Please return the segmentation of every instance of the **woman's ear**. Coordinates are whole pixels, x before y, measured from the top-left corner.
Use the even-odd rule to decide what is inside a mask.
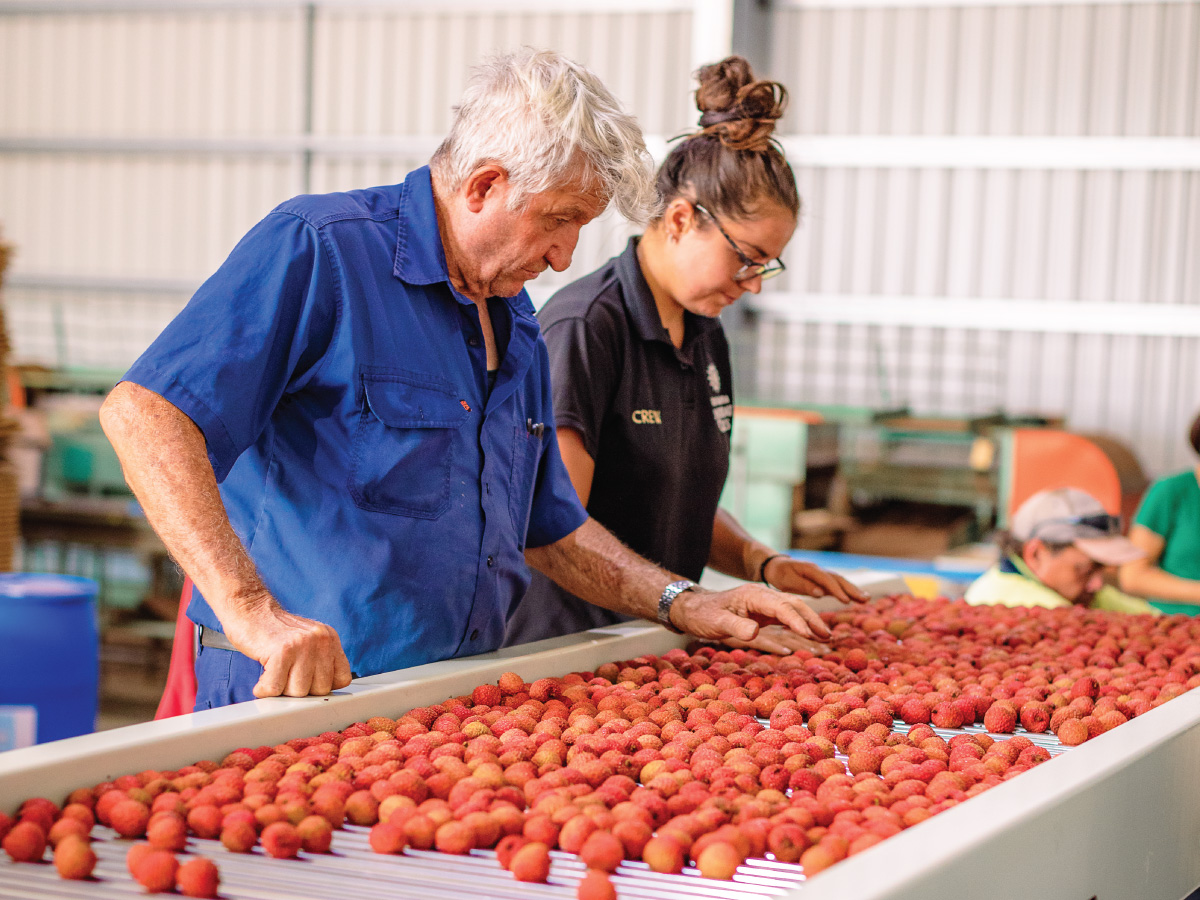
[[[669,241],[677,241],[689,230],[696,226],[696,214],[693,204],[685,198],[676,197],[668,204],[664,214],[663,221]]]

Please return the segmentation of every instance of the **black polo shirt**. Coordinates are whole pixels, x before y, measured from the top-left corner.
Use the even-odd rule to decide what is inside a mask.
[[[556,424],[579,431],[596,466],[587,511],[638,553],[688,578],[698,579],[708,559],[714,518],[728,470],[733,401],[728,343],[719,321],[686,313],[683,347],[674,348],[636,258],[637,238],[632,238],[622,254],[556,293],[538,314],[549,355]],[[508,625],[506,646],[610,624],[627,618],[579,600],[536,572],[532,584]]]

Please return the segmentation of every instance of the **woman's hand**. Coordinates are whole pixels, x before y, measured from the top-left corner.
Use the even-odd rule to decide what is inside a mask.
[[[831,596],[843,603],[864,603],[870,599],[870,595],[837,574],[822,569],[815,565],[782,555],[777,555],[769,559],[763,567],[762,576],[767,584],[783,592],[813,597]]]

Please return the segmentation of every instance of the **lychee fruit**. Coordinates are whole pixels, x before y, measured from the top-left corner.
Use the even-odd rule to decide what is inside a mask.
[[[151,848],[137,863],[133,872],[134,878],[150,893],[163,893],[170,892],[175,888],[178,862],[174,854],[169,851]]]
[[[76,834],[68,834],[61,839],[55,848],[53,860],[60,877],[69,880],[81,880],[89,878],[96,865],[97,858],[87,839]]]
[[[195,807],[188,812],[186,821],[190,830],[199,838],[210,839],[218,837],[221,833],[223,817],[217,806],[207,805]]]
[[[502,694],[502,689],[496,685],[484,684],[475,687],[472,693],[472,698],[475,705],[492,707],[501,705],[503,699]]]
[[[295,827],[287,822],[280,821],[269,825],[262,831],[261,840],[264,851],[269,855],[275,858],[295,858],[302,846],[302,841]]]
[[[644,847],[642,856],[643,860],[653,871],[665,874],[677,874],[682,871],[684,862],[684,851],[678,842],[672,838],[655,836]]]
[[[1017,722],[1017,716],[1012,706],[1006,703],[993,703],[984,714],[984,727],[988,732],[1000,734],[1011,733],[1015,730]]]
[[[323,816],[315,815],[310,815],[301,820],[296,829],[301,839],[302,849],[310,853],[329,853],[332,841],[332,828],[327,820]]]
[[[577,885],[576,894],[577,900],[617,900],[618,895],[607,871],[593,869],[588,871]]]
[[[1089,736],[1088,728],[1081,719],[1068,719],[1061,724],[1056,734],[1060,742],[1066,746],[1076,746],[1088,740]]]
[[[840,860],[826,845],[818,844],[805,851],[800,860],[800,864],[804,870],[806,878],[814,875],[828,868]]]
[[[501,693],[506,696],[514,695],[525,690],[525,685],[523,679],[515,673],[511,672],[506,672],[501,674],[498,680],[498,686]]]
[[[42,860],[46,847],[46,836],[40,826],[30,821],[21,821],[12,827],[2,841],[2,847],[14,862],[29,862]]]
[[[530,841],[522,835],[512,834],[504,837],[498,842],[495,848],[497,859],[502,868],[507,870],[515,853],[522,847]]]
[[[388,823],[378,823],[370,830],[369,842],[373,852],[381,854],[400,854],[406,845],[407,841],[402,827]]]
[[[530,842],[519,849],[513,856],[510,863],[509,869],[516,880],[528,883],[546,883],[550,870],[551,861],[548,846],[539,842]]]
[[[153,849],[148,843],[137,843],[129,848],[126,857],[126,863],[128,871],[131,875],[135,874],[138,865]]]
[[[589,835],[579,851],[580,858],[588,868],[608,872],[615,872],[624,857],[625,849],[622,841],[611,832],[598,830]]]
[[[717,841],[710,844],[700,853],[696,863],[701,875],[707,878],[723,880],[731,880],[736,872],[738,867],[744,860],[733,845],[724,841]]]
[[[139,838],[145,834],[150,815],[149,808],[144,804],[134,799],[124,799],[115,804],[109,812],[109,824],[121,837],[130,838]]]
[[[56,848],[61,840],[67,836],[72,835],[86,839],[90,836],[90,828],[78,818],[63,816],[51,827],[47,836],[47,841],[50,846]]]
[[[239,819],[225,824],[220,834],[220,840],[223,846],[231,852],[240,853],[247,853],[254,847],[258,840],[258,833],[254,825],[243,819]]]
[[[149,844],[154,848],[178,852],[183,850],[186,846],[188,832],[186,822],[175,814],[163,817],[151,823],[147,829],[146,836]]]
[[[476,844],[476,835],[470,826],[460,821],[452,820],[440,825],[435,834],[434,844],[437,850],[441,852],[459,855],[469,854]]]
[[[180,893],[187,897],[200,898],[218,898],[219,874],[216,864],[206,857],[193,857],[181,864],[176,873],[176,882]]]
[[[428,815],[417,813],[406,820],[402,826],[409,844],[415,849],[427,850],[433,847],[436,838],[437,824]]]

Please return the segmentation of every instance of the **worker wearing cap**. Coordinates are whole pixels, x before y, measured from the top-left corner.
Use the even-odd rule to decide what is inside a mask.
[[[1145,600],[1125,594],[1104,582],[1104,570],[1141,558],[1144,553],[1121,535],[1117,517],[1110,515],[1098,501],[1082,490],[1064,488],[1039,492],[1025,501],[1013,516],[1010,530],[1004,537],[1000,562],[982,575],[965,592],[967,602],[976,605],[1032,606],[1058,608],[1076,605],[1118,612],[1158,614]]]
[[[564,469],[555,435],[547,352],[524,284],[548,268],[567,269],[581,229],[612,203],[630,219],[645,219],[656,204],[649,157],[636,124],[592,73],[552,52],[522,51],[481,65],[456,110],[451,132],[430,161],[397,185],[291,199],[256,225],[109,395],[100,418],[147,518],[196,587],[187,613],[202,629],[196,664],[198,709],[267,696],[325,694],[365,675],[496,649],[533,566],[586,600],[708,639],[754,639],[760,624],[784,624],[805,635],[828,638],[828,629],[799,597],[753,585],[711,593],[634,554],[587,516]]]

